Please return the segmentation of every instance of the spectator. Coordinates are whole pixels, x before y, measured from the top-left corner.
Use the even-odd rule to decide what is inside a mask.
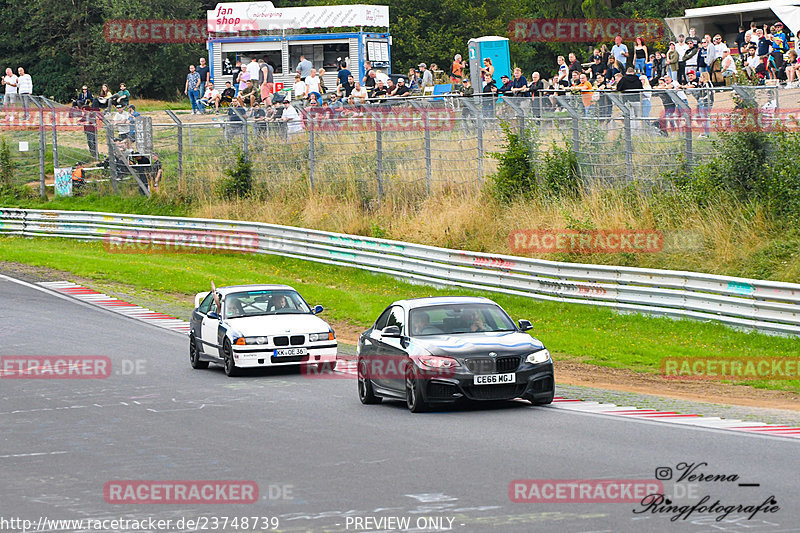
[[[474,89],[471,85],[471,82],[469,78],[464,78],[462,81],[462,88],[459,94],[464,97],[472,97],[474,94]]]
[[[427,65],[424,63],[419,63],[418,67],[421,74],[421,82],[420,86],[423,90],[427,87],[434,85],[432,73],[427,69]]]
[[[529,85],[528,90],[532,98],[538,98],[541,94],[544,89],[544,83],[541,79],[539,72],[533,72],[531,77],[531,81]]]
[[[228,81],[225,88],[220,95],[219,104],[224,106],[228,106],[232,104],[233,100],[236,96],[236,92],[232,85],[231,81]]]
[[[635,56],[634,61],[635,69],[637,74],[645,74],[645,64],[647,60],[648,56],[648,49],[641,37],[636,37],[635,41],[634,52]]]
[[[569,53],[568,56],[569,61],[568,66],[569,76],[572,77],[574,71],[579,73],[583,70],[581,65],[578,61],[574,53]]]
[[[580,82],[580,74],[582,74],[578,71],[571,71],[571,77],[569,81],[569,87],[573,87],[579,84]]]
[[[310,76],[313,65],[311,61],[307,60],[304,54],[301,54],[299,62],[295,71],[300,74],[301,80],[305,82],[307,77]]]
[[[349,78],[353,77],[351,71],[346,68],[344,61],[340,61],[338,64],[337,81],[337,85],[343,85],[348,83]]]
[[[594,85],[595,93],[597,96],[597,101],[599,116],[603,118],[608,118],[612,115],[613,106],[609,97],[604,93],[611,89],[604,75],[600,74],[595,81]]]
[[[686,60],[685,56],[690,46],[686,43],[684,34],[680,34],[678,37],[678,41],[675,45],[675,49],[678,55],[677,80],[680,83],[685,83],[686,77],[685,79]]]
[[[410,91],[405,84],[405,80],[403,78],[399,78],[396,87],[389,94],[390,96],[397,97],[406,97],[410,96]]]
[[[132,142],[135,142],[136,138],[136,129],[135,127],[136,123],[135,119],[141,115],[136,109],[135,105],[131,104],[132,105],[127,106],[126,111],[130,117],[128,119],[130,127],[129,130],[129,135]]]
[[[130,148],[130,133],[131,127],[130,122],[131,116],[121,104],[116,104],[116,111],[112,116],[111,121],[115,128],[118,139],[125,142],[126,148]]]
[[[623,99],[628,103],[632,110],[633,117],[641,116],[641,96],[638,91],[643,90],[643,85],[639,78],[635,73],[635,67],[629,67],[624,75],[617,78],[616,91],[631,93],[623,95]]]
[[[274,66],[266,60],[260,68],[260,96],[262,101],[270,101],[274,88]]]
[[[585,71],[590,77],[592,81],[596,80],[598,76],[604,73],[607,68],[602,64],[600,55],[593,56],[593,61],[589,68]]]
[[[618,35],[615,38],[615,44],[612,48],[611,53],[614,58],[616,63],[619,63],[620,68],[615,70],[621,71],[625,68],[627,63],[627,59],[629,55],[628,49],[626,45],[622,43],[622,37]]]
[[[593,87],[585,73],[580,73],[578,83],[573,88],[573,93],[580,93],[584,109],[584,115],[589,116],[593,101],[592,97]]]
[[[328,92],[328,89],[325,83],[325,74],[326,72],[324,68],[320,68],[318,72],[318,76],[320,80],[320,93],[324,95]]]
[[[370,61],[366,60],[368,61],[364,61],[364,70],[365,74],[363,80],[362,78],[361,83],[363,86],[367,86],[367,80],[369,76],[369,72],[372,70],[372,66]]]
[[[388,92],[384,85],[383,81],[378,81],[375,87],[370,96],[370,99],[376,99],[380,102],[386,101],[380,97],[385,97],[388,93]]]
[[[231,71],[232,79],[231,85],[234,90],[234,98],[238,94],[239,78],[243,70],[242,64],[242,60],[236,60],[235,65]]]
[[[745,29],[740,25],[739,28],[739,32],[735,40],[737,47],[738,52],[741,58],[744,58],[747,52],[745,48],[747,44],[747,38]]]
[[[389,95],[393,92],[396,87],[396,86],[394,82],[391,78],[387,80],[384,80],[384,84],[386,88],[387,92],[388,96]]]
[[[488,73],[494,80],[494,75],[495,69],[492,62],[491,58],[483,58],[484,67],[481,68],[481,73],[483,74]]]
[[[699,48],[698,43],[694,40],[688,40],[687,43],[689,47],[684,57],[685,58],[686,70],[693,70],[697,73],[698,58]]]
[[[761,72],[765,71],[762,60],[758,57],[756,47],[749,46],[746,55],[743,61],[743,66],[748,79],[755,81],[758,77],[756,72],[759,72],[759,66]]]
[[[692,70],[687,70],[686,74],[687,80],[683,87],[688,89],[692,89],[697,88],[698,84],[698,80],[696,76],[696,71]]]
[[[369,91],[367,92],[372,92],[375,88],[377,84],[377,75],[374,70],[370,70],[365,77],[365,81],[361,84]]]
[[[651,80],[655,83],[663,76],[666,70],[666,61],[664,57],[660,51],[656,51],[654,55],[652,71],[651,76]]]
[[[498,89],[498,93],[502,95],[506,95],[511,93],[511,82],[510,78],[506,75],[502,75],[501,80],[502,86]]]
[[[439,84],[446,84],[450,81],[446,74],[440,69],[437,64],[433,63],[430,66],[430,70],[433,76],[434,81],[434,85]]]
[[[257,135],[262,135],[266,134],[267,130],[267,113],[262,106],[260,102],[256,102],[251,111],[251,117],[254,121],[254,130]]]
[[[97,140],[97,112],[93,111],[84,110],[81,118],[79,122],[83,124],[83,131],[86,137],[88,149],[94,159],[98,159]]]
[[[293,100],[303,100],[307,98],[307,86],[299,73],[295,73],[295,81],[292,90]]]
[[[287,130],[289,134],[299,133],[303,130],[301,118],[297,110],[293,107],[288,99],[284,99],[283,104],[283,112],[280,119],[283,122],[287,124]]]
[[[569,72],[564,56],[558,56],[557,59],[558,70],[557,77],[558,82],[560,85],[562,81],[569,81]]]
[[[350,96],[356,104],[361,104],[365,103],[368,97],[368,93],[366,89],[362,86],[360,82],[356,81],[354,84],[353,90],[350,94]]]
[[[252,107],[256,104],[256,96],[258,92],[257,88],[254,85],[252,80],[248,80],[244,89],[240,93],[238,97],[238,104],[240,107],[244,107],[248,105]]]
[[[317,73],[316,69],[311,68],[308,75],[305,77],[306,91],[306,95],[310,97],[313,93],[315,95],[318,102],[321,98],[321,81]]]
[[[730,54],[730,50],[726,47],[723,52],[721,66],[722,76],[725,81],[725,85],[731,85],[735,79],[736,73],[736,65],[733,59]]]
[[[29,113],[29,109],[30,101],[32,97],[33,87],[32,79],[30,75],[26,73],[23,67],[18,67],[18,73],[17,84],[18,96],[22,104],[24,111],[24,120],[28,120],[30,116]]]
[[[95,107],[97,107],[106,110],[110,105],[110,99],[112,95],[109,88],[107,84],[102,84],[101,89],[99,94],[96,98],[96,102]]]
[[[713,38],[713,44],[715,51],[714,58],[722,58],[724,50],[728,50],[728,46],[724,43],[720,34],[716,34]]]
[[[3,102],[3,106],[7,109],[14,106],[17,100],[17,93],[18,77],[13,72],[12,68],[6,68],[5,75],[2,79],[2,83],[5,87],[5,92]]]
[[[522,69],[518,67],[514,69],[514,78],[511,82],[511,86],[510,88],[512,96],[528,96],[528,80],[522,74]]]
[[[196,69],[201,81],[199,91],[204,94],[207,85],[211,82],[210,74],[210,70],[206,62],[205,58],[201,57],[199,60],[199,67]]]
[[[260,75],[260,67],[254,55],[250,60],[245,69],[249,75],[242,81],[252,80],[255,85],[256,80],[258,80]],[[240,85],[240,91],[244,89],[244,87]]]
[[[355,86],[355,80],[351,74],[344,82],[339,84],[337,88],[337,95],[339,98],[346,99],[350,96]]]
[[[120,83],[120,90],[112,96],[111,95],[110,101],[111,105],[117,106],[118,105],[127,106],[130,102],[130,93],[127,89],[125,83]]]
[[[215,89],[213,82],[209,82],[206,87],[205,93],[203,97],[199,100],[199,105],[202,111],[205,112],[205,108],[213,105],[215,109],[215,112],[218,112],[221,95],[218,90]]]
[[[451,66],[450,77],[451,83],[455,85],[459,83],[463,77],[464,70],[467,65],[465,61],[463,61],[461,54],[457,54],[454,56],[454,60]]]
[[[667,69],[666,71],[668,76],[672,79],[677,79],[678,75],[678,70],[679,66],[680,56],[676,48],[676,43],[670,41],[669,48],[667,55],[667,59],[666,63]]]
[[[708,61],[708,43],[705,37],[700,40],[698,45],[697,60],[697,69],[700,73],[709,71],[709,67],[710,61]]]
[[[86,85],[83,85],[77,97],[77,99],[73,101],[73,106],[82,109],[89,108],[93,106],[94,99],[91,93]]]
[[[239,75],[239,80],[236,91],[237,97],[240,93],[246,89],[248,81],[251,81],[251,73],[247,68],[243,68],[242,72]]]
[[[189,97],[192,108],[192,114],[200,114],[200,107],[198,103],[200,99],[200,75],[197,73],[194,65],[189,65],[189,72],[186,77],[185,88],[184,93]]]
[[[411,91],[415,91],[420,90],[420,85],[421,81],[417,72],[415,69],[411,68],[408,72],[408,86]]]
[[[800,81],[800,58],[798,55],[796,50],[791,50],[789,53],[789,60],[787,60],[785,70],[787,78],[787,88],[794,88],[798,86],[798,81]],[[793,57],[795,61],[791,61]]]

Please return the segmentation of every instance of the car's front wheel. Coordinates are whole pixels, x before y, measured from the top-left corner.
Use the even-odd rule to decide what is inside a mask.
[[[536,406],[548,405],[551,404],[554,398],[554,393],[551,393],[550,395],[544,398],[535,399],[531,398],[527,398],[530,403]]]
[[[226,338],[223,344],[223,348],[224,370],[227,376],[231,377],[235,377],[241,375],[241,368],[236,367],[230,343]]]
[[[358,392],[361,403],[366,405],[377,404],[381,403],[382,399],[374,394],[372,383],[367,376],[367,363],[363,360],[358,363]]]
[[[409,369],[406,374],[406,401],[408,409],[413,413],[417,413],[426,411],[428,406],[422,396],[422,384],[421,379],[417,378],[413,369]]]
[[[197,342],[193,334],[190,337],[189,355],[192,368],[197,369],[205,369],[209,367],[209,362],[200,360],[200,353],[197,346]]]

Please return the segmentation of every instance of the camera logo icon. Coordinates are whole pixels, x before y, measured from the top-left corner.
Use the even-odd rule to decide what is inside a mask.
[[[672,479],[673,472],[671,467],[657,467],[655,471],[655,476],[656,480],[662,480],[660,481],[668,480]]]

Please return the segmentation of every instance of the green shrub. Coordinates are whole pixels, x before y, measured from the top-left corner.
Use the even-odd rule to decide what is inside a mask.
[[[235,166],[224,170],[226,177],[221,180],[219,184],[219,191],[221,196],[226,199],[233,199],[250,195],[253,189],[252,164],[246,157],[244,153],[238,152]]]

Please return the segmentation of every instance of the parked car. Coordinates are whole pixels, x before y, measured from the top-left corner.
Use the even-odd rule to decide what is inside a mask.
[[[196,369],[208,368],[210,362],[221,364],[229,377],[239,375],[243,369],[259,367],[290,365],[318,365],[323,369],[335,369],[338,344],[333,329],[317,315],[323,311],[322,306],[310,307],[296,290],[287,285],[242,285],[217,288],[210,292],[198,293],[195,298],[195,308],[191,316],[189,351],[191,366]]]
[[[437,297],[396,301],[381,313],[374,325],[360,336],[357,348],[358,390],[360,401],[365,404],[379,403],[383,398],[405,400],[411,412],[425,411],[431,404],[456,402],[463,400],[481,401],[525,398],[535,405],[550,404],[554,396],[554,372],[550,353],[541,342],[524,332],[532,328],[530,321],[520,320],[517,325],[498,304],[486,298],[464,297]]]

